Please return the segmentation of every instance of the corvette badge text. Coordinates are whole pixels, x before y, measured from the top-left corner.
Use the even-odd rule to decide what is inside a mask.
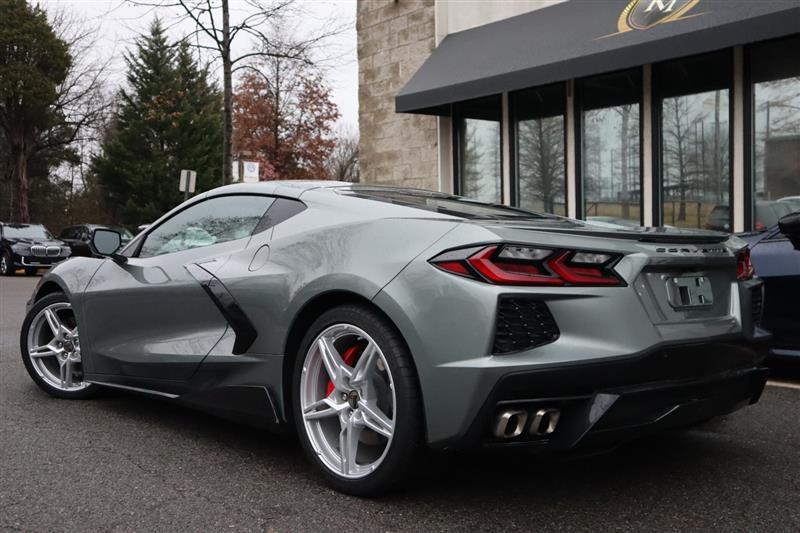
[[[689,13],[701,0],[631,0],[621,13],[617,25],[617,32],[601,37],[605,38],[637,30],[647,30],[657,25],[700,16],[705,13]]]

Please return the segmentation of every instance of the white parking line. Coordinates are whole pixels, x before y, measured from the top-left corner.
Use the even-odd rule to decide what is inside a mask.
[[[800,383],[796,383],[783,381],[769,380],[766,385],[777,387],[786,388],[800,390]]]

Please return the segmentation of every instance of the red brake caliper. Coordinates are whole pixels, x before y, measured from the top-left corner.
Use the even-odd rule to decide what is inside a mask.
[[[361,342],[350,347],[346,350],[342,356],[344,363],[351,367],[353,366],[362,347]],[[334,390],[334,386],[333,382],[329,379],[327,387],[326,396],[330,396],[330,395]]]

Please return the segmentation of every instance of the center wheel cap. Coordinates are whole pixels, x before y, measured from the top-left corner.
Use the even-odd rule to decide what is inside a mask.
[[[351,390],[347,395],[347,401],[352,409],[356,409],[358,407],[358,403],[360,399],[359,393],[355,390]]]

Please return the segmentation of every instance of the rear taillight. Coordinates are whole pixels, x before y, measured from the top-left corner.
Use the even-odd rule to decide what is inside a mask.
[[[751,261],[751,254],[749,248],[746,248],[739,252],[737,262],[737,280],[743,281],[751,279],[755,275],[755,270]]]
[[[553,249],[514,245],[490,245],[446,251],[430,260],[432,264],[443,271],[477,280],[500,285],[535,286],[624,286],[625,282],[614,272],[613,267],[621,257],[620,254],[562,249]]]

